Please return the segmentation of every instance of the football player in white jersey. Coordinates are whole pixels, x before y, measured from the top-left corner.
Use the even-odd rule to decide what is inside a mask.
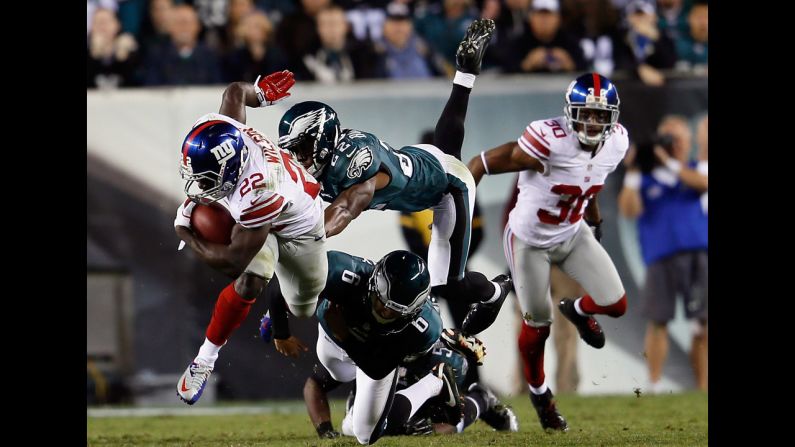
[[[544,429],[568,430],[567,422],[556,409],[552,393],[545,380],[543,365],[544,346],[551,326],[550,268],[554,263],[583,286],[587,294],[575,300],[565,299],[559,303],[560,310],[577,328],[582,339],[592,347],[604,347],[605,337],[599,324],[592,315],[602,313],[616,318],[626,313],[627,301],[624,288],[612,260],[599,242],[601,218],[596,198],[608,174],[615,170],[629,147],[627,130],[618,123],[619,99],[615,84],[597,73],[588,73],[571,82],[565,96],[564,116],[530,122],[518,140],[509,142],[475,156],[468,165],[477,184],[485,174],[520,172],[518,201],[511,211],[504,233],[504,248],[523,315],[523,323],[518,342],[531,399]]]
[[[282,151],[264,135],[246,124],[246,107],[262,107],[271,105],[289,96],[288,90],[295,83],[292,73],[285,70],[257,80],[253,85],[240,82],[230,84],[225,91],[219,113],[211,113],[200,118],[189,132],[181,148],[180,174],[186,182],[185,190],[188,198],[178,210],[174,224],[176,233],[207,264],[235,278],[219,295],[206,335],[205,342],[177,384],[177,394],[186,403],[193,404],[200,398],[221,348],[247,315],[252,304],[276,271],[281,279],[281,287],[291,312],[298,317],[311,317],[314,313],[319,294],[324,288],[328,269],[325,245],[325,233],[319,183],[286,151]],[[212,243],[196,237],[190,228],[190,215],[196,203],[208,204],[218,202],[228,209],[235,221],[229,245]]]

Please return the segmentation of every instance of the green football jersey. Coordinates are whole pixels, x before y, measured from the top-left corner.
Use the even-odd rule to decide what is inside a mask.
[[[401,321],[394,324],[379,324],[372,315],[372,308],[368,295],[368,281],[374,270],[375,266],[372,261],[337,251],[328,251],[329,268],[326,286],[320,297],[316,312],[317,317],[326,335],[345,351],[357,365],[361,369],[371,378],[380,379],[397,367],[405,357],[428,352],[440,337],[442,326],[440,315],[429,300],[425,301],[419,314],[408,323]],[[330,312],[341,311],[345,324],[345,330],[341,335],[333,331],[326,316]]]
[[[386,209],[410,212],[419,211],[437,205],[448,188],[451,181],[438,159],[429,152],[415,146],[404,146],[400,150],[396,150],[373,134],[345,128],[325,170],[318,178],[322,186],[321,197],[331,203],[340,193],[354,185],[370,179],[380,171],[386,172],[390,177],[389,185],[375,192],[368,209]]]

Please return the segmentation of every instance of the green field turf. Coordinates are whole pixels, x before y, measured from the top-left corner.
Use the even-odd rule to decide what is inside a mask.
[[[515,409],[520,422],[520,431],[516,433],[497,433],[481,422],[474,423],[462,434],[407,437],[386,437],[376,442],[378,446],[409,446],[424,447],[447,446],[698,446],[707,445],[707,414],[708,396],[704,392],[651,396],[614,396],[596,397],[558,396],[558,408],[567,419],[570,427],[569,432],[548,434],[543,432],[527,397],[512,398],[505,401]],[[347,437],[333,440],[319,440],[299,402],[289,402],[287,414],[257,414],[210,416],[108,417],[88,417],[87,440],[90,446],[152,445],[157,446],[357,446],[356,439]],[[332,415],[335,428],[339,429],[344,410],[344,401],[332,401]],[[268,401],[269,405],[282,403]]]

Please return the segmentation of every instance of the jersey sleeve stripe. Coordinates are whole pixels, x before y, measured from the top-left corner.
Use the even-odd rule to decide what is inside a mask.
[[[546,146],[550,145],[549,141],[543,137],[540,133],[531,126],[527,126],[527,130],[528,129],[540,140],[544,142]]]
[[[284,205],[284,198],[279,195],[278,199],[267,205],[254,211],[242,214],[240,218],[241,222],[251,223],[250,221],[256,220],[277,215],[282,209]]]
[[[273,222],[279,214],[281,210],[276,211],[259,219],[248,220],[239,222],[245,227],[249,228],[247,227],[259,226]]]
[[[527,140],[523,134],[518,140],[519,146],[526,152],[530,155],[534,157],[544,161],[548,160],[548,157],[544,155],[540,152],[531,144]]]
[[[245,214],[253,211],[269,204],[281,197],[277,194],[273,194],[268,197],[261,197],[257,199],[257,203],[252,204],[249,208],[242,210],[241,214]]]
[[[550,151],[546,146],[541,143],[532,135],[525,130],[522,136],[526,141],[537,149],[537,151],[543,154],[547,157],[549,157]]]

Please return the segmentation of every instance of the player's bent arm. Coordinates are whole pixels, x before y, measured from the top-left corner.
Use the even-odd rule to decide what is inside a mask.
[[[544,166],[540,161],[529,155],[521,149],[516,141],[511,141],[484,152],[482,158],[480,154],[472,158],[468,164],[468,167],[474,178],[477,185],[487,170],[490,175],[509,172],[516,172],[531,169],[541,173],[544,173]],[[484,157],[487,167],[483,163]]]
[[[221,106],[219,110],[219,114],[225,115],[245,124],[246,120],[246,106],[254,108],[259,107],[259,101],[253,84],[242,82],[234,82],[227,87],[223,94]]]
[[[243,273],[246,267],[261,248],[265,242],[269,233],[271,225],[267,224],[256,228],[246,228],[237,223],[232,232],[231,241],[229,245],[218,244],[205,241],[195,236],[188,228],[181,226],[176,227],[177,235],[189,245],[205,263],[232,277],[236,277]]]
[[[352,186],[344,191],[325,209],[324,213],[326,236],[330,237],[340,233],[357,217],[368,207],[372,200],[376,190],[384,187],[389,182],[389,176],[383,172],[378,172],[377,174],[364,182]]]
[[[600,211],[597,200],[598,193],[592,197],[585,209],[584,214],[584,218],[586,222],[590,225],[594,225],[599,223],[602,221]]]

